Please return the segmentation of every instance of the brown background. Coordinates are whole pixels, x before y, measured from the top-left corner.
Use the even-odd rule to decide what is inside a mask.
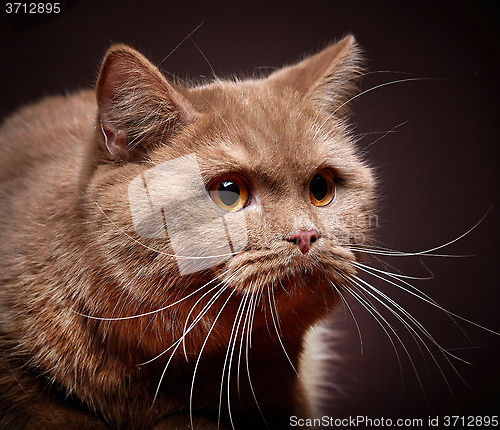
[[[393,258],[389,262],[408,275],[428,276],[430,270],[435,278],[412,283],[449,310],[486,327],[500,332],[498,274],[498,206],[499,118],[498,113],[500,36],[497,16],[487,2],[460,1],[446,2],[344,1],[262,2],[204,2],[198,5],[190,1],[81,1],[64,2],[65,14],[44,23],[25,16],[9,17],[2,11],[0,16],[1,90],[0,115],[5,116],[19,105],[49,94],[93,85],[104,50],[113,42],[126,42],[141,50],[165,71],[184,78],[216,75],[246,74],[289,63],[350,31],[355,34],[366,53],[370,72],[362,82],[363,89],[398,79],[433,78],[386,86],[360,97],[354,108],[355,133],[363,137],[359,144],[380,178],[380,196],[378,238],[387,247],[404,251],[419,251],[441,245],[463,234],[489,212],[477,229],[440,252],[469,257]],[[462,330],[440,311],[368,276],[373,285],[394,297],[420,320],[442,346],[472,364],[451,359],[465,384],[433,345],[429,345],[444,373],[443,377],[427,351],[422,356],[403,326],[392,317],[390,321],[409,347],[423,390],[402,347],[396,344],[403,372],[401,377],[396,354],[383,331],[367,312],[351,301],[362,334],[363,355],[353,319],[341,309],[335,324],[345,332],[338,349],[345,357],[337,371],[346,394],[331,409],[339,417],[355,416],[415,418],[449,414],[500,414],[500,338],[459,320]],[[395,132],[375,141],[396,126]],[[199,25],[191,37],[182,42]]]

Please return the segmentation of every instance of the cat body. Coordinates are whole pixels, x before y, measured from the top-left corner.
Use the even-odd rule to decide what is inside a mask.
[[[372,211],[374,183],[371,171],[359,158],[347,129],[345,103],[353,94],[359,70],[359,51],[352,35],[295,65],[286,67],[265,78],[214,82],[193,87],[170,82],[139,53],[123,45],[112,46],[106,55],[95,91],[86,90],[72,95],[49,98],[25,108],[5,121],[0,131],[0,319],[0,427],[25,429],[82,428],[150,429],[193,428],[286,428],[290,415],[309,416],[314,407],[297,373],[304,364],[303,351],[305,334],[340,301],[337,285],[347,282],[359,254],[350,248],[356,237],[369,233],[367,224],[348,220],[367,218]],[[158,222],[168,228],[151,229]],[[209,222],[199,214],[209,212]],[[222,225],[228,234],[221,236]]]

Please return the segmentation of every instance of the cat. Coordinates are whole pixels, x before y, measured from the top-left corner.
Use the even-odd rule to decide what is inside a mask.
[[[319,52],[265,76],[191,84],[169,80],[139,52],[125,45],[112,45],[105,55],[95,89],[46,99],[26,107],[5,121],[1,128],[0,187],[0,348],[0,428],[19,429],[138,429],[287,428],[291,416],[314,416],[317,396],[307,377],[316,371],[305,341],[314,338],[314,329],[341,300],[340,290],[355,275],[362,248],[357,238],[370,237],[369,217],[375,209],[375,179],[372,170],[357,152],[348,124],[350,99],[354,96],[362,69],[362,55],[353,35],[348,35]]]

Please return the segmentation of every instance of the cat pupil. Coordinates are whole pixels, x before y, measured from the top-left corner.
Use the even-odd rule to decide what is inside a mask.
[[[310,187],[312,193],[314,197],[317,201],[319,201],[323,200],[326,196],[328,192],[328,185],[326,181],[323,177],[319,175],[315,175],[311,182]]]
[[[232,206],[236,204],[239,200],[240,194],[240,189],[238,185],[234,182],[229,180],[226,180],[221,182],[218,188],[218,195],[221,202],[227,206]]]

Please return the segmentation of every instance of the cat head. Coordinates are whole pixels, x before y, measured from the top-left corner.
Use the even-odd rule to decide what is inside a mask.
[[[99,307],[102,316],[119,316],[158,309],[185,297],[186,312],[222,291],[210,312],[216,312],[225,303],[240,302],[244,296],[258,297],[260,307],[275,306],[281,317],[299,314],[304,327],[321,317],[336,301],[335,283],[342,283],[354,270],[350,263],[357,259],[357,245],[369,232],[368,221],[372,211],[374,183],[371,171],[359,157],[347,125],[348,103],[356,90],[356,81],[360,73],[360,53],[353,37],[349,36],[294,65],[285,67],[265,77],[231,81],[215,80],[207,84],[192,86],[169,82],[156,67],[135,50],[122,45],[112,46],[105,56],[97,86],[98,120],[92,154],[92,172],[86,190],[89,225],[93,225],[94,253],[108,280],[107,288],[96,293],[97,301],[109,300],[108,310]],[[122,309],[122,315],[113,314],[112,309]],[[118,306],[119,296],[127,306]]]

